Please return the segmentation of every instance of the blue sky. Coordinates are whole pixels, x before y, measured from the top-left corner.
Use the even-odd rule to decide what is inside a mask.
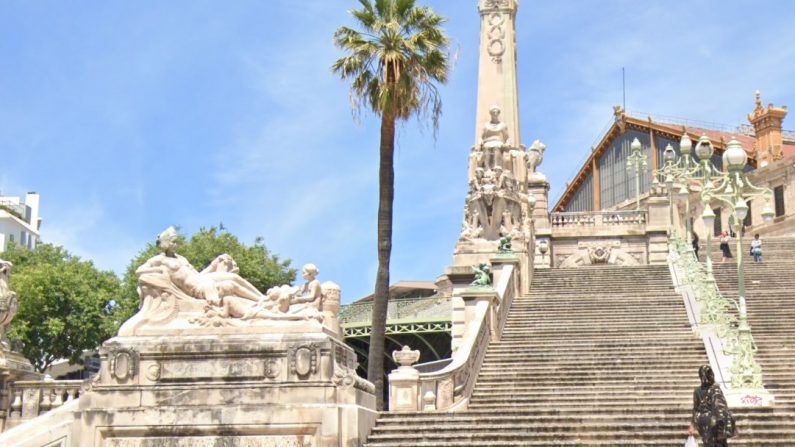
[[[340,283],[345,303],[372,292],[376,269],[376,237],[378,119],[365,115],[356,123],[350,113],[347,85],[331,75],[329,67],[339,54],[330,41],[336,27],[350,23],[347,10],[359,4],[353,0],[257,1],[46,1],[4,0],[0,6],[0,189],[7,196],[34,190],[42,195],[42,239],[60,244],[104,268],[121,272],[136,252],[168,225],[179,224],[186,233],[221,222],[246,242],[263,235],[268,248],[299,265],[314,261],[321,270],[321,279]],[[621,66],[627,69],[627,109],[728,125],[745,124],[756,88],[762,91],[763,101],[795,106],[795,5],[788,1],[578,0],[547,2],[523,0],[518,15],[518,47],[522,141],[543,140],[548,148],[541,170],[551,179],[553,201],[612,119],[612,106],[621,102]],[[413,121],[401,126],[397,149],[392,280],[434,280],[450,262],[460,228],[466,185],[466,159],[474,138],[479,20],[475,0],[428,0],[438,13],[449,18],[447,29],[458,55],[450,81],[442,90],[445,108],[437,140]],[[784,128],[795,129],[789,117]]]

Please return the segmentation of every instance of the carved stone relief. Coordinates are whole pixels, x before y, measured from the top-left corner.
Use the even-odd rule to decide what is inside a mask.
[[[148,366],[146,372],[146,376],[147,380],[154,382],[159,381],[161,374],[161,368],[160,364],[156,363]]]
[[[265,365],[264,374],[266,378],[273,380],[279,377],[280,372],[282,364],[281,359],[275,358],[270,358],[265,361]]]
[[[109,371],[111,375],[119,381],[123,382],[134,377],[137,372],[138,360],[138,353],[134,350],[130,348],[120,348],[109,351],[108,355],[109,361]]]
[[[497,10],[488,15],[487,22],[489,27],[488,34],[489,43],[488,44],[488,52],[493,62],[498,64],[502,63],[502,58],[506,50],[506,46],[504,41],[505,37],[505,31],[504,27],[505,23],[505,18],[503,14]]]
[[[599,241],[595,242],[580,242],[578,245],[578,251],[565,258],[558,267],[565,268],[576,267],[586,265],[608,264],[611,265],[641,265],[643,262],[628,252],[621,248],[621,241]]]
[[[317,372],[318,358],[319,353],[316,344],[306,344],[304,345],[299,345],[292,348],[290,354],[290,372],[300,378],[304,379]]]

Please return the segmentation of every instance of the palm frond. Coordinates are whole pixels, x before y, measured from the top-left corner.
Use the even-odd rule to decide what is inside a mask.
[[[443,84],[447,82],[449,70],[449,41],[441,26],[446,20],[428,7],[416,5],[416,0],[359,0],[362,8],[351,12],[357,24],[357,28],[341,27],[334,34],[334,44],[347,54],[332,65],[332,71],[342,78],[351,80],[351,103],[355,113],[365,105],[378,115],[387,113],[402,121],[414,116],[422,119],[429,117],[435,130],[441,113],[441,98],[436,84]]]

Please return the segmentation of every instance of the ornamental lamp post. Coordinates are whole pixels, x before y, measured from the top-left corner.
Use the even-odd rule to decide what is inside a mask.
[[[714,146],[711,141],[706,135],[702,135],[696,145],[695,152],[702,166],[701,169],[702,191],[712,186],[711,179],[713,170],[717,171],[711,163],[711,159],[714,153]],[[715,281],[712,273],[711,244],[714,231],[714,220],[716,216],[707,202],[704,212],[702,216],[707,230],[706,255],[705,259],[708,277],[710,280]],[[707,222],[709,217],[709,224]]]
[[[701,193],[705,208],[702,217],[706,226],[710,229],[714,223],[715,215],[710,206],[712,199],[721,202],[731,211],[737,242],[738,312],[739,314],[737,342],[738,354],[752,356],[754,349],[750,327],[747,320],[747,311],[745,293],[744,260],[742,242],[742,231],[743,223],[749,212],[748,200],[759,197],[765,198],[762,216],[765,223],[771,222],[773,213],[770,204],[772,193],[770,189],[757,187],[751,184],[743,172],[748,160],[747,152],[736,139],[732,138],[722,156],[723,163],[728,172],[719,176],[711,177],[713,167],[704,158],[704,176],[708,181],[704,183],[705,188]],[[737,374],[737,383],[762,382],[755,370],[758,366],[738,364],[733,369],[733,375]],[[711,274],[711,262],[708,254],[708,271],[710,280],[714,280]]]
[[[647,165],[647,157],[641,152],[642,146],[638,138],[635,138],[630,145],[631,152],[627,159],[627,171],[634,169],[636,184],[636,212],[640,212],[640,186],[641,172],[644,172]]]
[[[668,144],[663,153],[664,166],[662,172],[665,175],[664,182],[668,191],[669,201],[669,239],[673,239],[675,235],[674,216],[673,186],[675,179],[673,174],[674,169],[674,165],[676,158],[676,154],[672,146]]]

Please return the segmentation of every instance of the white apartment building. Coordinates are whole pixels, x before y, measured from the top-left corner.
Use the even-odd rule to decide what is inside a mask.
[[[0,252],[5,251],[9,243],[13,242],[32,250],[39,241],[41,221],[39,210],[40,196],[34,192],[28,192],[24,198],[4,196],[0,193]]]

